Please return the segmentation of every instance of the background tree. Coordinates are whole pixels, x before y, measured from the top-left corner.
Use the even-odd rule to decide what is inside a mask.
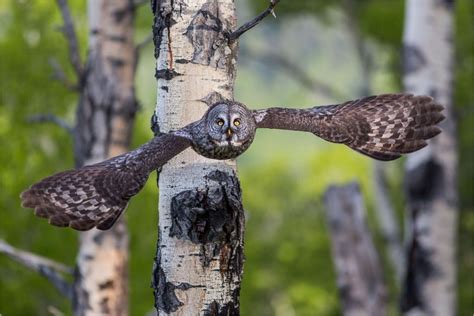
[[[440,137],[430,142],[430,146],[419,152],[409,156],[406,162],[406,188],[408,201],[407,232],[407,262],[402,301],[402,310],[408,314],[417,313],[440,315],[456,315],[456,309],[456,261],[456,251],[458,208],[457,176],[458,160],[456,125],[453,109],[452,89],[454,48],[452,44],[453,32],[453,17],[454,1],[446,1],[442,2],[429,0],[417,1],[407,0],[404,37],[404,82],[405,90],[412,93],[431,95],[444,105],[446,120],[442,123],[443,133]]]
[[[76,112],[76,122],[74,129],[52,114],[34,116],[29,120],[35,122],[50,121],[64,127],[74,139],[74,155],[76,167],[97,162],[126,152],[130,143],[131,133],[137,105],[134,88],[134,81],[136,62],[136,51],[133,39],[134,3],[128,0],[118,1],[89,1],[88,6],[88,52],[86,64],[82,64],[77,36],[70,10],[66,0],[58,0],[57,4],[65,24],[61,28],[67,41],[70,62],[76,77],[76,82],[72,83],[56,61],[51,60],[55,78],[61,81],[67,87],[79,92],[79,101]],[[75,315],[107,314],[120,315],[128,315],[128,235],[126,225],[122,220],[109,231],[92,230],[80,234],[79,250],[75,268],[73,284],[70,286],[56,274],[53,280],[50,275],[46,274],[66,296],[71,299]],[[43,274],[41,264],[48,267],[40,261],[38,271]],[[28,257],[22,256],[20,262],[25,262]],[[27,266],[32,264],[26,261]]]
[[[134,2],[130,0],[93,0],[88,2],[88,18],[89,32],[87,61],[83,69],[75,60],[80,55],[78,51],[70,53],[77,56],[72,62],[78,76],[80,94],[74,131],[74,148],[77,167],[98,162],[128,151],[137,104],[134,85],[135,69],[137,58],[133,37],[134,11]],[[125,222],[121,219],[108,232],[95,229],[80,234],[80,242],[74,281],[74,314],[79,315],[94,315],[99,314],[128,315],[128,234]],[[65,0],[58,0],[64,13]],[[73,38],[68,34],[69,42]]]

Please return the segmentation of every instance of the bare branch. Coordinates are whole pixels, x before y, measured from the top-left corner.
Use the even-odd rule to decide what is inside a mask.
[[[49,123],[53,123],[64,129],[70,134],[72,135],[74,132],[74,128],[71,126],[66,122],[60,118],[52,114],[36,114],[38,115],[33,115],[27,118],[27,122],[32,123],[43,123],[47,122]]]
[[[79,46],[77,37],[73,22],[72,16],[71,16],[67,0],[56,0],[57,4],[59,7],[64,23],[62,31],[68,43],[70,61],[80,81],[83,73],[83,68],[81,63],[80,58]]]
[[[386,292],[380,260],[367,224],[365,207],[358,183],[352,183],[342,186],[329,186],[324,195],[324,201],[331,240],[332,250],[340,296],[344,315],[386,315]]]
[[[275,52],[267,52],[259,54],[257,53],[253,53],[247,50],[241,50],[241,54],[245,56],[246,55],[256,61],[257,61],[282,68],[287,74],[291,76],[305,88],[312,92],[316,92],[321,94],[332,100],[338,101],[347,99],[347,96],[342,92],[320,80],[313,78],[302,68],[288,58]]]
[[[246,23],[240,27],[235,31],[227,35],[229,42],[232,42],[239,38],[241,35],[251,29],[257,25],[266,17],[270,14],[272,14],[276,19],[276,16],[273,10],[276,5],[281,1],[279,0],[270,0],[270,3],[267,9],[252,20]]]
[[[77,91],[79,87],[76,83],[70,81],[67,77],[61,66],[56,59],[52,58],[51,57],[48,61],[53,71],[52,78],[60,82],[67,88],[74,91]]]
[[[66,315],[57,308],[54,306],[50,305],[47,307],[47,311],[53,316],[63,316]]]
[[[71,299],[72,297],[72,289],[70,284],[65,280],[61,274],[72,275],[73,269],[62,264],[41,256],[22,250],[15,248],[0,238],[0,252],[11,258],[11,259],[40,274],[49,280],[62,294]]]

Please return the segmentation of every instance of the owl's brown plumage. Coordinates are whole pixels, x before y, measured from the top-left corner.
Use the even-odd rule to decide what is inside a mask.
[[[344,144],[355,150],[378,160],[393,160],[404,154],[419,150],[427,145],[426,140],[435,136],[442,131],[435,125],[445,118],[442,114],[443,107],[435,102],[431,97],[402,94],[387,94],[368,97],[335,105],[323,106],[305,109],[271,108],[254,112],[258,128],[272,128],[311,132],[327,141]]]
[[[191,144],[187,138],[172,134],[166,134],[155,138],[146,144],[133,151],[96,164],[62,172],[46,178],[35,184],[21,194],[22,206],[34,209],[34,213],[40,217],[47,218],[50,224],[62,227],[68,226],[77,230],[88,230],[94,227],[104,230],[109,229],[124,211],[130,198],[139,192],[145,183],[150,172],[158,168]]]
[[[445,117],[440,113],[444,108],[429,97],[400,94],[387,94],[365,98],[336,105],[323,106],[305,109],[271,108],[263,110],[251,111],[241,103],[228,101],[219,102],[212,106],[201,119],[175,132],[156,137],[148,143],[133,151],[97,164],[56,174],[35,184],[21,195],[23,206],[33,208],[38,216],[48,218],[50,223],[57,226],[68,226],[78,230],[87,230],[92,228],[107,229],[112,226],[126,207],[130,198],[141,190],[147,179],[150,172],[165,164],[171,158],[190,146],[198,153],[207,157],[217,159],[227,159],[236,157],[245,151],[253,141],[257,128],[272,128],[310,132],[330,142],[342,143],[357,151],[379,160],[392,160],[426,146],[426,140],[441,132],[435,125]]]

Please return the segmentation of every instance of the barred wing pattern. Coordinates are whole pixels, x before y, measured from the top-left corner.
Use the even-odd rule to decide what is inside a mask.
[[[61,172],[46,178],[35,184],[21,194],[22,206],[34,209],[35,214],[40,217],[48,218],[50,224],[62,227],[69,227],[79,230],[88,230],[94,227],[103,230],[109,229],[116,221],[124,211],[130,198],[139,192],[147,180],[149,173],[163,165],[170,159],[191,145],[188,139],[171,134],[163,134],[135,150],[96,164],[72,170]]]
[[[302,131],[310,132],[328,141],[336,143],[342,143],[359,152],[379,160],[391,160],[399,158],[401,155],[421,149],[427,145],[426,140],[435,136],[442,131],[435,125],[444,119],[442,112],[443,107],[435,102],[431,97],[402,94],[384,94],[346,102],[342,104],[314,107],[309,109],[272,108],[254,111],[254,115],[258,128],[269,128]]]

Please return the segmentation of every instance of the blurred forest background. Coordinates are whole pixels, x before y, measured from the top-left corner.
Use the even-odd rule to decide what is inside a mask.
[[[337,315],[341,311],[322,200],[322,195],[328,185],[356,180],[360,182],[369,214],[369,224],[382,260],[386,281],[389,285],[390,312],[396,314],[400,289],[384,246],[375,212],[373,177],[373,161],[344,147],[323,142],[311,135],[260,130],[254,144],[238,161],[247,221],[245,240],[246,259],[241,297],[243,315]],[[240,51],[235,99],[254,108],[277,106],[306,107],[355,99],[368,91],[372,94],[401,91],[401,45],[404,16],[404,0],[359,0],[349,13],[342,1],[283,0],[276,10],[278,19],[269,18],[240,39]],[[54,125],[28,121],[32,115],[51,113],[71,123],[74,119],[77,95],[52,78],[51,62],[59,64],[70,78],[73,72],[68,61],[66,41],[58,29],[63,22],[54,1],[5,0],[0,3],[0,237],[16,247],[47,256],[72,266],[76,257],[77,233],[70,229],[54,228],[20,207],[19,193],[32,183],[55,172],[73,167],[72,139],[68,133]],[[457,0],[455,11],[455,75],[454,92],[460,153],[459,180],[460,213],[458,247],[458,315],[471,315],[474,309],[474,205],[472,184],[474,177],[473,91],[474,37],[473,4],[472,0]],[[130,315],[144,315],[153,309],[153,300],[150,282],[157,232],[157,200],[156,175],[153,175],[145,188],[131,203],[126,214],[130,230]],[[5,315],[46,315],[52,307],[69,314],[70,304],[41,276],[0,255],[0,314]],[[135,124],[132,148],[152,138],[149,123],[156,101],[156,83],[154,71],[153,43],[140,49],[136,87],[140,108]],[[397,213],[398,225],[403,232],[404,203],[403,180],[403,160],[386,163],[391,197]],[[80,41],[81,53],[86,54],[87,30],[85,1],[69,1]],[[152,14],[147,3],[137,10],[135,37],[138,44],[151,33]],[[237,4],[239,24],[267,7],[266,1],[238,0]],[[373,66],[369,77],[365,76],[355,39],[364,43],[371,53]],[[348,14],[358,23],[357,35],[348,21]]]

